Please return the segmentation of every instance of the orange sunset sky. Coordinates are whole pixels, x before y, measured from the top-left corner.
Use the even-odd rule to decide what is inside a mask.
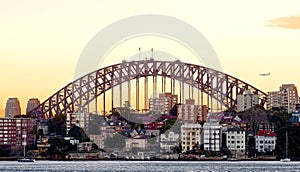
[[[25,1],[13,0],[0,0],[0,79],[1,83],[0,90],[0,117],[3,113],[6,101],[9,97],[18,97],[21,103],[22,112],[25,112],[27,100],[32,97],[36,97],[43,101],[55,92],[74,79],[74,72],[76,64],[81,52],[90,39],[98,32],[106,26],[125,17],[144,14],[158,14],[172,16],[182,20],[197,28],[208,40],[215,50],[223,67],[223,71],[249,83],[266,92],[279,89],[280,85],[284,83],[293,83],[300,87],[299,73],[300,69],[300,0],[283,1],[261,0],[242,1],[238,0],[212,0],[208,1],[196,0],[187,1],[177,0],[155,0],[147,1],[135,0],[125,1],[119,0],[101,1],[97,0],[85,1],[57,0],[50,1],[30,0]],[[192,54],[172,41],[161,38],[147,38],[140,37],[116,48],[109,54],[117,63],[121,59],[137,53],[138,48],[163,50],[179,57],[189,58]],[[261,77],[258,73],[268,73],[272,74],[268,77]]]

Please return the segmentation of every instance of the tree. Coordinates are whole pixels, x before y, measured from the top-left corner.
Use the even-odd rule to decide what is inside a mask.
[[[287,130],[289,133],[293,131],[297,131],[297,127],[295,128],[291,128],[291,123],[290,125],[289,118],[290,116],[286,110],[287,109],[281,108],[272,108],[272,109],[268,111],[268,114],[270,121],[271,122],[275,124],[275,132],[277,136],[276,148],[275,149],[275,154],[279,156],[284,156],[285,137],[285,134]],[[293,148],[289,148],[291,149],[296,148],[299,142],[295,142],[297,143],[293,143]],[[294,134],[290,133],[292,134],[289,134],[289,139],[293,138]],[[294,139],[297,140],[297,138]]]
[[[179,105],[181,105],[181,103],[177,104],[175,104],[170,110],[170,112],[169,112],[171,116],[177,116],[178,106]]]
[[[182,152],[182,146],[180,142],[178,146],[177,145],[171,148],[171,150],[174,152],[172,153],[177,153],[178,154]]]
[[[9,157],[11,153],[11,151],[9,147],[7,147],[0,145],[0,157]]]
[[[67,141],[62,138],[54,137],[55,138],[50,138],[48,141],[49,144],[51,145],[47,151],[46,154],[52,158],[56,156],[58,156],[63,159],[64,159],[66,155],[67,155],[70,150],[70,146],[71,148],[72,146],[69,141]]]
[[[71,129],[70,129],[68,133],[68,137],[72,137],[77,140],[79,140],[79,142],[89,142],[90,140],[90,139],[86,134],[83,129],[75,125],[73,125]]]
[[[290,146],[289,146],[289,150],[288,150],[290,154],[291,157],[300,157],[300,127],[298,126],[291,126],[288,130],[288,141]],[[285,140],[282,141],[285,143]]]
[[[248,156],[251,157],[255,157],[256,151],[255,142],[255,138],[256,137],[252,136],[248,138],[248,144],[247,142],[248,148]]]
[[[64,115],[60,114],[57,115],[49,121],[49,128],[50,132],[55,132],[57,136],[58,135],[65,136],[66,130],[66,117]]]
[[[259,128],[259,124],[264,123],[268,123],[269,121],[268,115],[267,114],[265,110],[262,106],[258,105],[257,105],[253,107],[244,112],[241,112],[240,114],[242,119],[246,121],[250,124],[250,130],[255,133],[258,132]]]
[[[181,127],[181,121],[174,119],[167,119],[165,122],[164,126],[160,129],[161,133],[163,133],[167,131],[173,131],[177,133],[180,133]]]

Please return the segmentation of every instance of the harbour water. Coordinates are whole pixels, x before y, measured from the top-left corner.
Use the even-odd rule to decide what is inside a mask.
[[[0,161],[0,171],[12,172],[15,171],[45,171],[49,172],[60,171],[66,172],[87,171],[112,171],[116,172],[147,171],[167,171],[171,172],[176,171],[185,171],[189,172],[204,171],[234,171],[238,172],[249,171],[273,171],[271,172],[280,171],[300,171],[300,162],[289,162],[287,163],[275,161],[237,161],[233,162],[219,161],[37,161],[33,163],[22,163],[15,161]]]

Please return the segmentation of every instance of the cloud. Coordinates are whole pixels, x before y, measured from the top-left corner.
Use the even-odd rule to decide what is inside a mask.
[[[288,29],[300,29],[300,15],[296,15],[298,16],[290,16],[275,18],[268,21],[267,26],[274,27],[276,27]]]

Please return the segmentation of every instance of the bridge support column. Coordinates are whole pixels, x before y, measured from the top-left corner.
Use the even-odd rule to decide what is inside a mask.
[[[128,82],[128,102],[130,106],[131,103],[131,92],[130,79]]]
[[[122,107],[122,70],[121,72],[122,69],[123,68],[119,69],[120,73],[119,72],[120,78],[120,83],[119,88],[119,92],[120,100],[119,98],[120,103],[119,107],[120,106],[121,109]]]
[[[145,90],[144,99],[144,109],[146,110],[150,109],[148,107],[148,79],[149,78],[145,77],[144,82],[144,92]]]
[[[105,97],[106,93],[104,90],[103,95],[103,114],[105,117],[106,113],[106,106],[105,108],[106,105],[106,101],[105,103],[106,95]]]
[[[137,78],[136,81],[136,109],[139,113],[139,78]]]
[[[153,76],[153,98],[154,98],[158,97],[156,96],[157,92],[157,76]]]

